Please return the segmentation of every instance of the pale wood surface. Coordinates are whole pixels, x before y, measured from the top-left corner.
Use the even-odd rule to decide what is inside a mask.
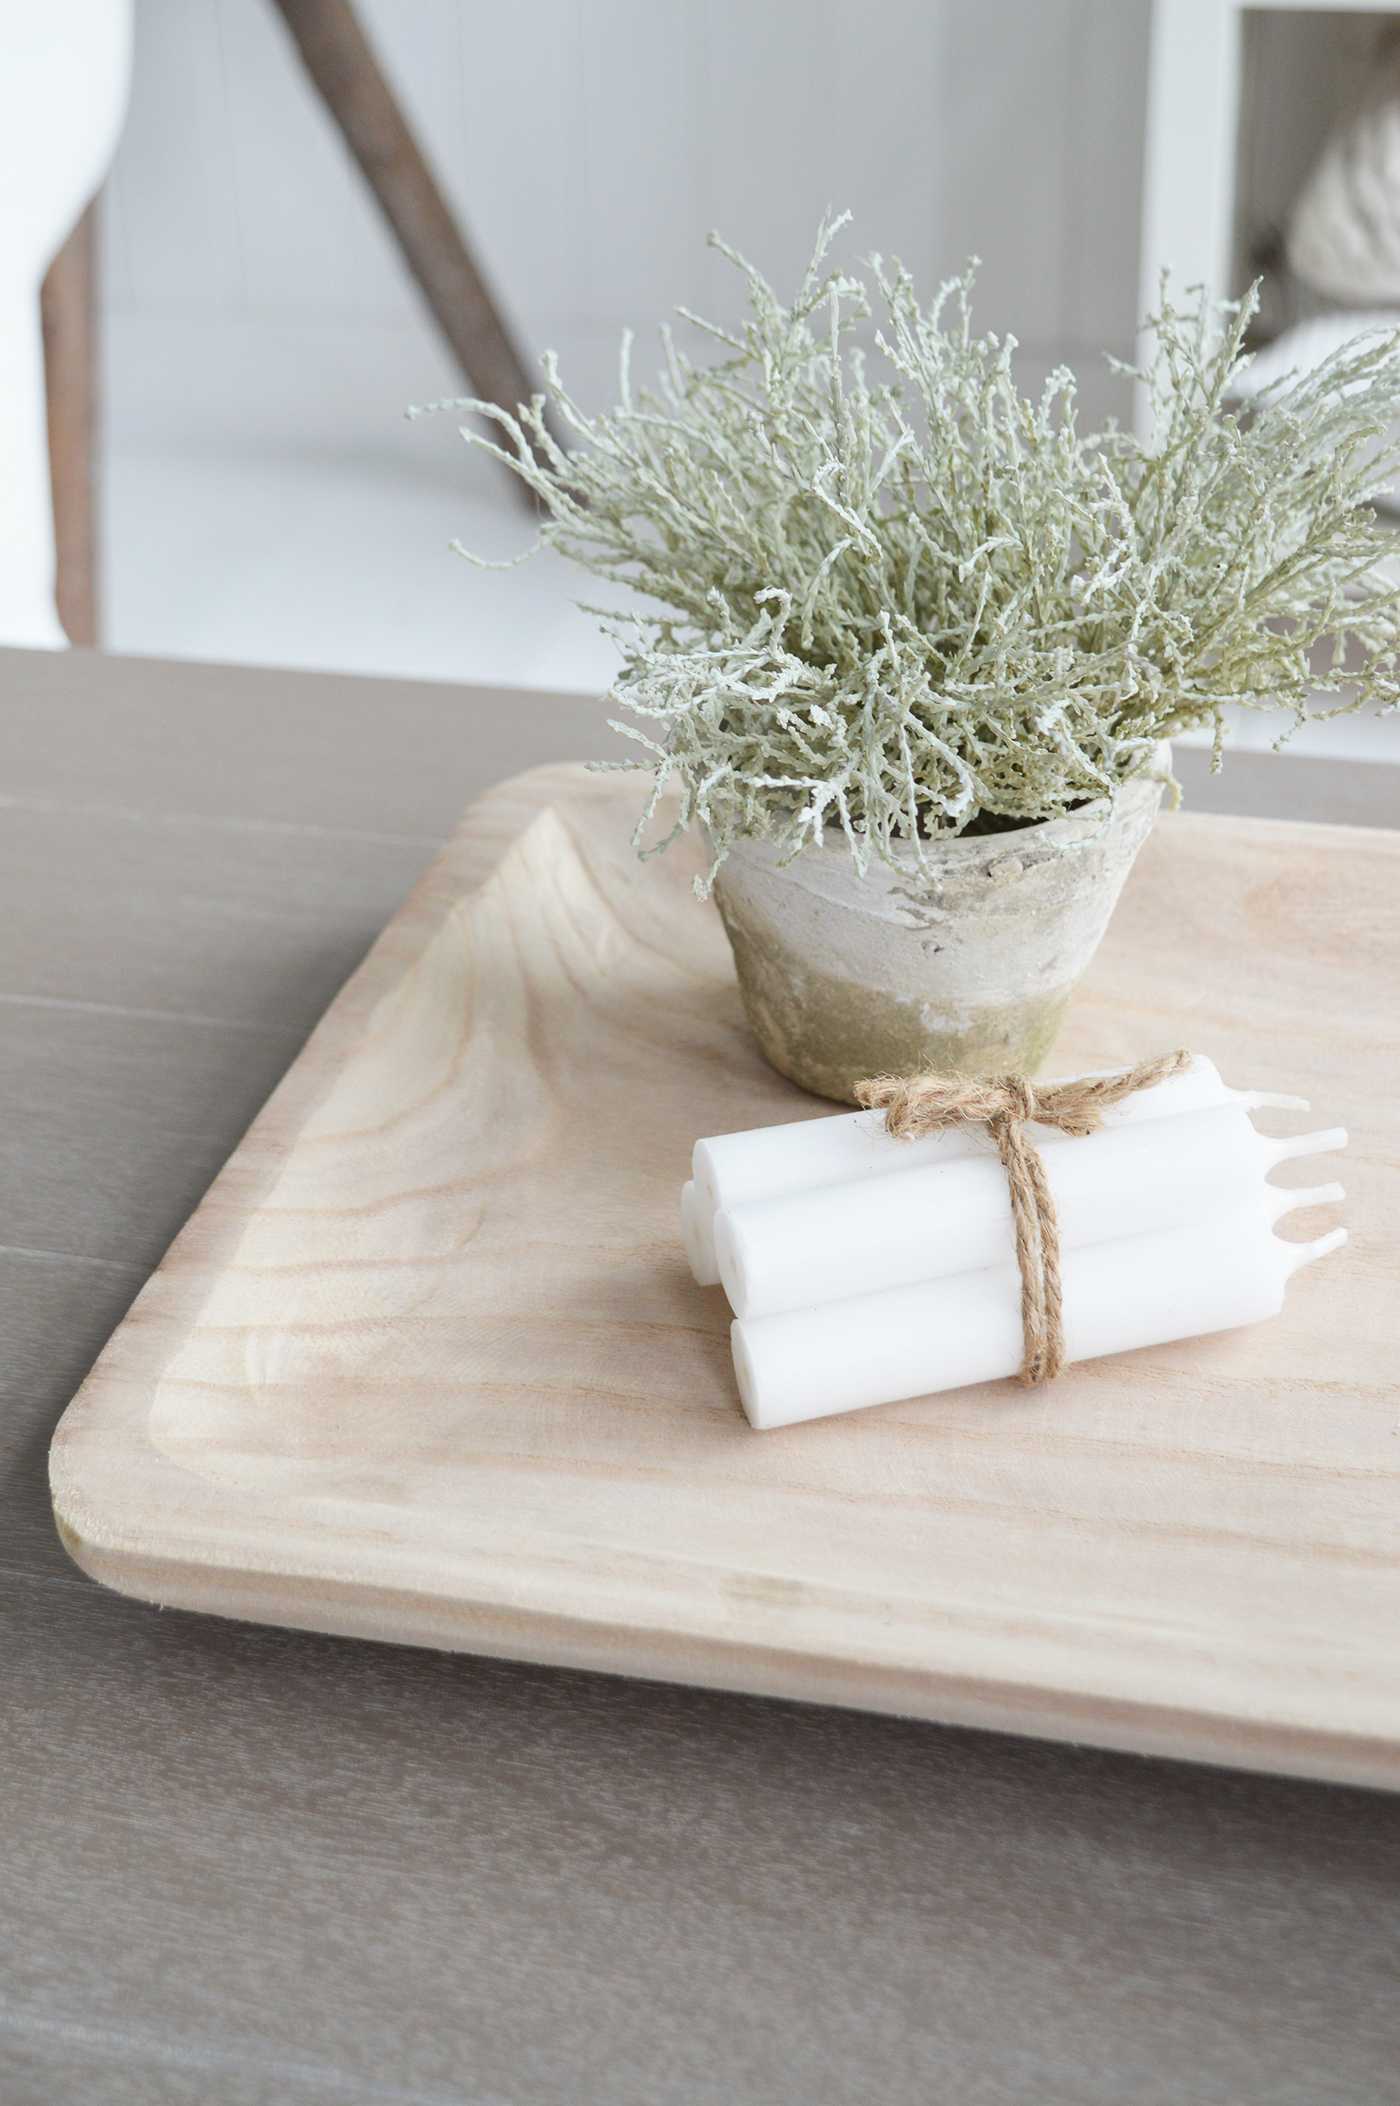
[[[734,1397],[725,1297],[693,1286],[680,1253],[676,1200],[695,1136],[829,1110],[770,1073],[750,1044],[717,911],[693,898],[696,845],[641,867],[629,845],[636,786],[573,765],[509,781],[479,805],[331,1012],[104,1355],[53,1444],[54,1499],[67,1546],[91,1574],[147,1599],[293,1625],[751,1690],[1369,1783],[1400,1785],[1400,1446],[1396,1416],[1400,1226],[1400,836],[1185,814],[1160,820],[1053,1056],[1058,1071],[1131,1061],[1185,1039],[1239,1081],[1310,1095],[1321,1123],[1347,1123],[1353,1246],[1293,1282],[1284,1316],[1264,1327],[1089,1364],[1030,1396],[1003,1384],[757,1437]]]
[[[9,2106],[292,2106],[324,2099],[471,2106],[922,2106],[945,2099],[998,2106],[1370,2106],[1391,2096],[1400,2055],[1400,1798],[793,1704],[158,1612],[94,1586],[67,1560],[53,1532],[43,1468],[52,1427],[99,1345],[327,1001],[474,795],[516,767],[599,750],[596,710],[558,700],[336,678],[3,652],[0,954],[0,1199],[0,2098]],[[1396,823],[1400,773],[1243,755],[1191,793],[1217,807]]]

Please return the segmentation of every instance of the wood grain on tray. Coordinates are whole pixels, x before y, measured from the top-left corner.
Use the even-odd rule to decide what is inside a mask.
[[[1035,1393],[1001,1384],[764,1435],[749,1430],[734,1393],[724,1295],[692,1283],[679,1244],[677,1195],[696,1135],[830,1111],[768,1071],[748,1037],[716,911],[694,899],[692,843],[639,867],[629,845],[637,783],[563,765],[516,778],[483,800],[332,1009],[118,1332],[58,1430],[51,1463],[56,1512],[73,1556],[100,1580],[154,1601],[299,1626],[763,1691],[1298,1773],[1400,1785],[1400,1071],[1400,836],[1348,829],[1167,814],[1149,840],[1049,1065],[1052,1072],[1117,1063],[1184,1042],[1216,1059],[1227,1080],[1310,1096],[1317,1122],[1349,1125],[1347,1249],[1295,1280],[1274,1324],[1081,1366]]]

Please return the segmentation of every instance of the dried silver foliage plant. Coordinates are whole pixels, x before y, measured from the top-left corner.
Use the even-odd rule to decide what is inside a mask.
[[[714,363],[695,365],[664,330],[665,368],[654,393],[632,389],[624,338],[617,409],[585,416],[545,358],[546,393],[579,447],[565,455],[544,426],[542,396],[515,418],[484,402],[454,403],[496,423],[503,443],[465,432],[526,480],[547,514],[540,538],[598,577],[632,586],[647,604],[613,627],[626,661],[611,697],[640,722],[614,726],[646,750],[656,781],[637,840],[673,774],[683,786],[681,828],[700,818],[720,859],[737,836],[771,834],[787,859],[839,824],[862,871],[871,856],[922,869],[929,838],[1059,816],[1147,767],[1162,737],[1212,724],[1218,764],[1226,705],[1282,706],[1301,722],[1319,692],[1345,695],[1338,708],[1399,701],[1400,606],[1380,563],[1394,545],[1367,505],[1393,468],[1376,447],[1400,410],[1400,336],[1364,339],[1237,415],[1225,406],[1252,306],[1247,300],[1222,329],[1203,300],[1183,315],[1163,297],[1149,382],[1157,413],[1150,444],[1115,428],[1079,435],[1072,374],[1055,371],[1038,401],[1023,398],[1011,376],[1013,341],[971,333],[971,268],[922,309],[907,271],[872,257],[866,282],[822,267],[839,220],[824,226],[802,287],[790,305],[716,236],[748,282],[750,317],[737,335],[681,312],[719,346]],[[877,312],[878,380],[853,334]]]

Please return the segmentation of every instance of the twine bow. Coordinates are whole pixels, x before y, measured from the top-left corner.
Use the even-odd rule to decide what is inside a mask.
[[[978,1078],[957,1073],[875,1077],[855,1083],[855,1095],[862,1106],[884,1112],[886,1130],[892,1137],[916,1139],[960,1123],[983,1124],[996,1146],[1008,1180],[1022,1290],[1023,1359],[1018,1379],[1027,1386],[1057,1376],[1065,1362],[1059,1241],[1055,1210],[1041,1155],[1025,1130],[1031,1121],[1083,1137],[1102,1126],[1102,1113],[1137,1091],[1151,1087],[1190,1066],[1191,1053],[1180,1050],[1118,1073],[1039,1085],[1020,1075]]]

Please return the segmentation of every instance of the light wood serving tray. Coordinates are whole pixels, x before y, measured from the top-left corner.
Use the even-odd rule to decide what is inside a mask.
[[[1187,1042],[1236,1081],[1311,1096],[1318,1124],[1347,1123],[1350,1244],[1292,1281],[1285,1315],[1264,1327],[1088,1364],[1035,1393],[1002,1384],[760,1435],[746,1425],[733,1386],[723,1294],[694,1286],[680,1250],[677,1197],[696,1135],[830,1112],[768,1071],[747,1036],[718,915],[689,891],[698,858],[686,843],[643,868],[628,847],[637,783],[564,766],[520,776],[482,801],[328,1014],[107,1348],[55,1435],[51,1482],[63,1541],[89,1574],[137,1597],[235,1617],[804,1698],[1321,1777],[1400,1786],[1400,833],[1165,815],[1147,844],[1050,1064],[1051,1073],[1116,1064]],[[1336,1216],[1290,1220],[1305,1237]]]

